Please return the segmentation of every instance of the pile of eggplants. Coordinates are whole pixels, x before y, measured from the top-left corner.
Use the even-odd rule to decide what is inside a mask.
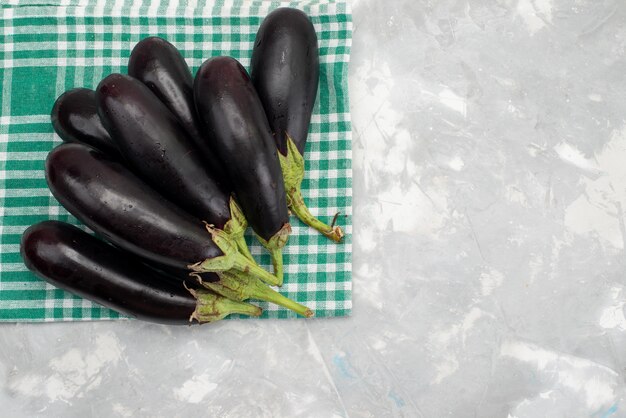
[[[49,220],[29,227],[22,236],[21,253],[27,267],[47,282],[134,318],[167,324],[201,323],[217,321],[232,313],[259,317],[261,309],[244,301],[254,299],[276,303],[308,318],[314,312],[268,287],[283,283],[282,249],[287,243],[290,231],[289,212],[337,243],[344,236],[340,227],[317,220],[306,207],[299,187],[305,175],[303,154],[318,87],[319,63],[316,32],[307,15],[295,9],[279,8],[268,15],[260,27],[253,49],[251,77],[239,61],[229,57],[213,57],[204,62],[194,78],[181,53],[166,40],[152,36],[137,43],[130,56],[127,75],[113,73],[102,80],[95,90],[76,88],[63,93],[56,101],[51,114],[52,126],[64,142],[49,153],[45,166],[46,181],[55,199],[99,237],[65,223]],[[272,258],[273,274],[260,267],[249,252],[243,233],[249,225]]]

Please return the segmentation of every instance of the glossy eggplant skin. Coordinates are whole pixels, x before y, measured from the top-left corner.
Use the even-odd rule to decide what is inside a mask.
[[[51,119],[53,127],[62,140],[69,142],[85,143],[110,155],[119,155],[119,150],[107,131],[103,126],[97,113],[96,96],[94,91],[86,88],[75,88],[65,92],[56,100],[51,113]]]
[[[140,81],[122,74],[111,74],[99,83],[96,94],[99,114],[105,127],[114,139],[132,171],[171,201],[199,219],[206,221],[221,229],[230,218],[229,195],[207,169],[206,165],[196,147],[176,118],[158,98]]]
[[[262,105],[246,71],[238,61],[230,57],[215,57],[205,61],[196,75],[194,86],[194,96],[199,116],[210,144],[222,161],[231,183],[236,197],[249,224],[262,239],[268,240],[289,223],[284,185],[276,147]]]
[[[71,225],[56,221],[45,221],[28,228],[23,234],[21,244],[21,255],[28,269],[49,283],[134,318],[165,324],[189,324],[190,318],[196,308],[196,300],[189,291],[184,288],[182,280],[177,284],[145,266],[136,258],[125,252],[115,248]]]
[[[148,37],[137,43],[130,55],[128,66],[128,74],[146,85],[169,109],[180,121],[183,126],[191,136],[201,137],[193,100],[193,77],[189,68],[179,51],[170,42],[158,37]]]
[[[282,155],[287,156],[287,134],[293,140],[299,152],[303,156],[311,117],[316,99],[319,81],[319,58],[317,37],[314,26],[305,13],[294,8],[278,8],[269,14],[262,23],[256,36],[251,62],[251,78],[263,105],[278,148]]]
[[[190,277],[189,270],[170,267],[169,266],[159,265],[152,262],[147,262],[146,260],[139,258],[140,261],[147,267],[152,270],[156,270],[159,276],[175,284],[185,282],[186,286],[193,289],[197,289],[202,288],[196,277]],[[205,272],[201,273],[195,273],[195,276],[199,276],[204,282],[214,283],[220,280],[219,276],[215,273],[211,272]]]
[[[50,152],[46,161],[46,178],[50,189],[55,198],[71,213],[93,230],[118,247],[156,263],[186,270],[190,264],[224,255],[213,241],[202,223],[165,199],[134,175],[121,164],[95,149],[79,144],[62,144]]]
[[[193,76],[184,58],[175,46],[160,37],[149,37],[140,41],[134,48],[130,55],[128,67],[128,74],[146,85],[177,118],[203,155],[205,164],[216,178],[222,183],[227,183],[221,163],[202,135],[193,98]]]

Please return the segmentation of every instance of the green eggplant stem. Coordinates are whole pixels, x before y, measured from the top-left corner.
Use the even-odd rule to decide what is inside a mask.
[[[339,226],[335,226],[338,214],[335,215],[332,225],[328,225],[316,218],[309,210],[304,201],[301,191],[301,184],[304,178],[304,171],[305,165],[303,156],[300,153],[291,137],[287,133],[287,155],[283,156],[280,152],[278,153],[284,180],[288,206],[297,217],[306,224],[315,229],[333,241],[339,243],[344,236],[344,232]]]
[[[250,252],[244,237],[242,236],[238,236],[240,237],[233,237],[236,244],[238,248],[242,255],[246,257],[249,260],[255,263],[256,265],[256,262]]]
[[[278,286],[282,286],[283,282],[283,260],[282,249],[287,242],[291,231],[291,227],[289,223],[285,223],[268,241],[257,235],[258,241],[269,251],[273,267],[274,276],[278,279]]]
[[[279,305],[291,310],[300,315],[308,318],[314,316],[314,313],[308,308],[286,297],[275,291],[260,281],[259,279],[243,276],[238,272],[229,271],[217,273],[221,280],[214,282],[206,282],[196,275],[196,277],[201,285],[227,298],[240,302],[251,298],[261,300]]]
[[[313,216],[305,204],[302,196],[300,188],[294,188],[289,191],[288,197],[289,207],[296,216],[306,224],[315,229],[334,242],[339,243],[344,236],[344,231],[338,226],[334,225],[339,214],[336,214],[333,221],[333,225],[328,225]]]
[[[240,314],[257,317],[261,315],[262,309],[256,306],[240,301],[231,300],[226,297],[217,294],[208,290],[197,289],[185,288],[193,295],[196,300],[196,307],[189,319],[190,323],[195,320],[202,324],[218,321],[231,314]]]
[[[207,259],[188,266],[191,271],[199,273],[206,272],[221,272],[231,270],[240,272],[244,275],[257,277],[271,285],[279,285],[280,282],[277,277],[266,271],[255,263],[240,253],[237,246],[226,232],[215,228],[211,225],[205,224],[207,229],[211,235],[213,241],[221,250],[223,255],[211,259]]]

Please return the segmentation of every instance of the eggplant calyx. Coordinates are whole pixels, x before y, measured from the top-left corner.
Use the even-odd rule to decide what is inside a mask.
[[[300,153],[291,137],[286,132],[287,150],[287,154],[283,156],[282,152],[278,152],[279,159],[283,175],[284,182],[287,193],[292,189],[299,189],[304,178],[305,164],[303,156]]]
[[[270,254],[272,262],[274,276],[277,278],[278,282],[277,286],[282,286],[283,282],[283,263],[282,248],[286,245],[291,231],[291,227],[289,223],[285,223],[268,241],[257,235],[257,238],[262,245],[267,249]]]
[[[203,281],[200,277],[196,276],[200,285],[232,300],[239,301],[243,301],[249,299],[251,296],[251,285],[245,285],[243,281],[235,280],[235,274],[231,272],[222,272],[217,274],[221,279],[215,282],[209,282]],[[253,281],[257,279],[251,279],[249,281]]]
[[[252,261],[256,263],[250,252],[244,237],[245,231],[248,225],[247,221],[241,209],[232,196],[230,196],[229,205],[231,218],[225,224],[223,229],[231,238],[236,244],[242,254]]]
[[[246,303],[232,300],[209,291],[200,289],[196,290],[186,287],[196,300],[196,307],[189,319],[190,323],[196,320],[199,324],[214,322],[222,319],[231,314],[240,314],[252,316],[260,316],[262,312],[262,308]]]
[[[238,254],[237,247],[226,232],[220,230],[205,222],[206,229],[207,229],[211,236],[212,241],[219,247],[223,254],[224,255],[201,261],[188,266],[189,269],[196,272],[215,272],[229,270],[235,268],[235,259]]]
[[[280,152],[278,154],[283,174],[288,206],[291,211],[304,223],[317,230],[325,236],[337,243],[344,237],[344,231],[338,226],[332,225],[328,225],[316,218],[309,210],[304,201],[301,191],[301,184],[304,178],[304,158],[300,153],[291,137],[287,134],[287,155],[283,156]]]
[[[305,306],[298,303],[286,297],[275,291],[263,283],[259,279],[242,276],[239,272],[223,272],[219,274],[221,280],[217,282],[199,282],[205,287],[228,298],[238,301],[246,300],[251,298],[276,304],[291,310],[300,315],[308,318],[314,316],[314,312]]]
[[[209,272],[238,271],[246,275],[255,276],[272,285],[278,285],[279,281],[276,277],[263,269],[255,263],[238,252],[237,246],[232,240],[227,233],[222,230],[215,228],[207,223],[205,223],[207,229],[211,236],[213,241],[222,251],[223,255],[202,261],[196,263],[188,266],[189,269],[196,273]]]

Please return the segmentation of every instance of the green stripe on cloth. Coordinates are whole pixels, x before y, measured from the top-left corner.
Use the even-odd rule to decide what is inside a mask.
[[[351,310],[351,132],[347,79],[352,25],[350,11],[344,1],[316,0],[289,2],[245,1],[147,1],[60,0],[61,6],[42,5],[41,0],[4,0],[0,8],[0,321],[63,321],[112,319],[122,317],[117,313],[48,285],[27,271],[19,255],[19,237],[29,225],[47,219],[61,220],[77,225],[81,224],[56,202],[47,189],[43,169],[46,155],[60,140],[52,130],[48,115],[56,98],[66,90],[76,87],[95,88],[101,79],[112,72],[125,72],[129,54],[135,44],[146,36],[156,35],[166,38],[178,47],[194,71],[210,56],[229,55],[238,59],[248,68],[255,34],[264,16],[277,6],[289,6],[301,9],[311,17],[319,37],[321,70],[319,91],[306,148],[307,170],[302,192],[312,212],[327,221],[337,212],[344,214],[338,222],[346,231],[345,241],[338,246],[292,217],[293,232],[284,253],[285,281],[281,293],[310,307],[320,317],[349,315]],[[246,237],[252,253],[263,267],[270,269],[270,257],[250,235]],[[294,314],[278,306],[259,303],[264,310],[263,318],[292,318]]]

